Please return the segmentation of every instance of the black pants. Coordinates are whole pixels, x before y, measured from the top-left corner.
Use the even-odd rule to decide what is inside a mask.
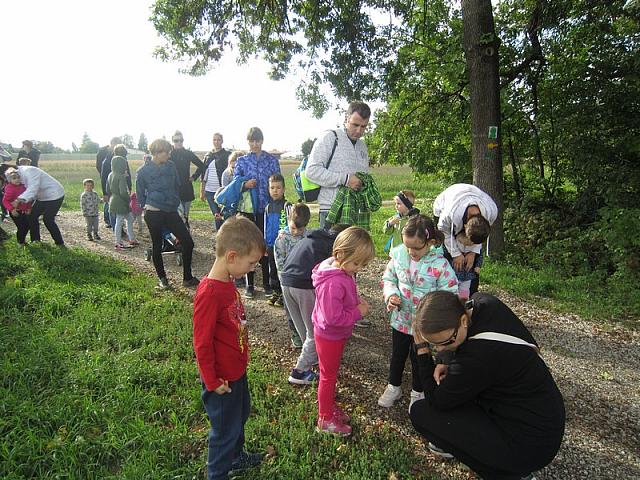
[[[269,272],[269,260],[267,256],[263,256],[260,260],[260,264],[262,273],[263,285],[264,288],[270,287]],[[264,212],[252,214],[246,213],[239,213],[243,216],[253,221],[264,235]],[[255,274],[253,271],[246,274],[246,283],[248,287],[255,287]]]
[[[392,327],[392,352],[390,361],[389,380],[390,385],[400,386],[402,382],[402,377],[407,357],[409,355],[412,365],[412,389],[418,392],[423,392],[423,387],[419,372],[414,344],[413,336],[400,332]]]
[[[558,435],[549,434],[548,444],[524,445],[518,442],[518,432],[506,432],[476,403],[470,402],[450,410],[438,410],[430,406],[427,400],[419,400],[411,407],[410,418],[417,431],[438,447],[450,453],[484,479],[508,480],[512,479],[516,480],[549,464],[553,459],[559,448],[562,437],[561,431]]]
[[[17,242],[20,244],[24,244],[26,240],[26,235],[30,230],[30,216],[25,214],[19,214],[16,216],[10,215],[11,219],[16,226],[17,229],[16,234]],[[33,242],[33,234],[31,238]]]
[[[163,229],[165,228],[175,235],[180,242],[182,250],[183,274],[183,280],[189,280],[193,277],[191,267],[194,244],[190,234],[178,212],[169,212],[145,210],[144,219],[148,227],[152,242],[152,256],[154,267],[159,278],[165,278],[166,274],[162,257]]]
[[[269,275],[269,280],[270,286],[274,292],[278,293],[282,293],[282,291],[278,276],[277,265],[275,259],[274,247],[268,247],[267,250],[268,261]]]
[[[35,201],[33,205],[32,211],[29,217],[31,237],[31,241],[40,241],[40,234],[39,217],[43,216],[43,222],[50,234],[56,245],[63,245],[64,243],[61,233],[55,221],[55,217],[59,210],[64,200],[64,196],[58,199],[49,201]]]

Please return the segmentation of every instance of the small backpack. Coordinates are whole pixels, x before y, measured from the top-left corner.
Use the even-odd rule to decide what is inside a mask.
[[[293,174],[294,187],[300,201],[303,201],[308,203],[317,201],[321,187],[308,179],[306,173],[306,168],[309,157],[305,157],[301,162],[299,166]],[[328,169],[330,165],[338,143],[338,139],[336,131],[332,130],[335,138],[332,150],[326,166],[324,167]]]

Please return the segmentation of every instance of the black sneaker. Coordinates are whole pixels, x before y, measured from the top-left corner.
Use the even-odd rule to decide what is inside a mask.
[[[101,240],[101,237],[97,234],[94,235],[94,240],[98,241]]]
[[[194,277],[191,277],[193,278],[187,280],[183,280],[182,285],[185,287],[194,287],[198,286],[200,282],[198,278]]]
[[[274,293],[273,289],[269,286],[265,286],[264,289],[264,293],[266,297],[270,297],[274,295]]]
[[[167,278],[165,277],[161,277],[163,278],[160,278],[158,283],[157,288],[161,290],[167,290],[171,288]]]
[[[277,294],[273,293],[275,294],[271,297],[274,298],[273,303],[274,306],[279,307],[284,307],[284,302],[282,294]]]
[[[229,477],[235,476],[240,474],[244,471],[248,469],[253,468],[261,464],[264,457],[261,453],[249,453],[242,451],[237,459],[232,462],[231,468],[229,472]]]
[[[255,298],[255,287],[251,286],[246,287],[244,297],[244,298],[251,299]]]
[[[94,240],[91,234],[89,234],[88,236],[87,234],[87,239],[88,241],[92,241]]]

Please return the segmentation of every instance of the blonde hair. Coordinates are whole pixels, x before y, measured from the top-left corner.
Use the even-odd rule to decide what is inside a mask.
[[[237,162],[237,158],[245,154],[245,152],[240,150],[234,150],[229,157],[228,161],[228,165],[227,169],[229,170],[231,168],[231,164]],[[233,173],[231,169],[231,173]]]
[[[149,146],[149,152],[154,156],[160,153],[165,152],[170,153],[172,149],[172,145],[167,140],[163,139],[155,139]]]
[[[260,250],[262,254],[266,251],[263,234],[259,229],[254,222],[245,217],[238,216],[228,218],[219,229],[216,235],[216,255],[221,256],[231,250],[235,251],[241,256],[246,256],[250,254],[255,250]]]
[[[375,247],[370,235],[366,230],[360,227],[351,226],[338,234],[334,243],[333,250],[333,255],[336,261],[341,265],[348,262],[353,262],[362,265],[366,264],[375,257]]]
[[[411,203],[415,204],[417,198],[414,192],[410,190],[401,190],[401,194],[402,192],[411,202]]]

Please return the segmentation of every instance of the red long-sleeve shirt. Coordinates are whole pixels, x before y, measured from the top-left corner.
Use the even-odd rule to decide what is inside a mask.
[[[197,363],[200,374],[207,390],[212,391],[222,384],[222,380],[235,381],[242,377],[246,371],[248,360],[248,333],[244,309],[240,296],[233,281],[225,282],[205,277],[200,283],[194,301],[193,332],[193,340]]]

